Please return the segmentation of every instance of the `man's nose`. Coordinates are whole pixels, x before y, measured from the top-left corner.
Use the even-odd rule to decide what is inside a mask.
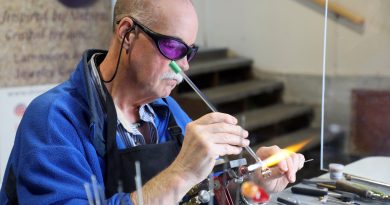
[[[177,61],[176,61],[178,65],[179,65],[183,72],[187,71],[188,69],[189,71],[189,64],[187,60],[187,57],[185,57],[181,59]]]

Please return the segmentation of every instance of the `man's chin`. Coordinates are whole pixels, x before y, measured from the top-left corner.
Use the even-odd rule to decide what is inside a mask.
[[[180,82],[174,79],[170,79],[166,81],[168,82],[167,83],[171,86],[175,87],[176,85],[180,84]]]
[[[176,86],[174,86],[170,87],[168,89],[168,87],[164,90],[160,96],[163,98],[170,96],[170,95],[172,91],[175,87]]]
[[[171,80],[166,80],[168,79],[164,80],[165,82],[165,88],[161,93],[160,97],[165,98],[163,97],[168,97],[171,93],[172,91],[180,82],[173,79]]]
[[[164,93],[162,96],[161,94],[161,98],[165,98],[169,96],[170,96],[171,92],[168,92]]]

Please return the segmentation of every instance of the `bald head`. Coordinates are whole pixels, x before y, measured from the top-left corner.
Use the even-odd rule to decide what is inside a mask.
[[[110,79],[118,70],[118,77],[114,79],[111,88],[113,93],[124,94],[122,87],[126,87],[126,93],[131,93],[131,99],[142,98],[142,100],[136,99],[137,104],[146,102],[147,103],[156,98],[168,96],[172,90],[176,85],[176,81],[171,78],[164,77],[164,73],[172,73],[169,63],[173,58],[184,71],[189,69],[188,59],[183,51],[188,51],[187,48],[195,43],[198,29],[198,21],[196,12],[191,0],[117,0],[114,11],[115,29],[107,56],[101,65],[103,79]],[[178,52],[180,59],[173,57],[169,57],[168,52]],[[113,65],[118,64],[117,71]],[[128,88],[135,92],[127,92]],[[188,46],[182,46],[183,41]],[[127,52],[121,52],[123,48]]]
[[[193,10],[192,0],[117,0],[114,8],[113,29],[115,30],[117,22],[123,18],[127,16],[131,16],[135,18],[144,24],[149,26],[162,23],[159,21],[163,19],[170,13],[169,8],[172,8],[173,5],[182,5],[187,8],[190,6]]]

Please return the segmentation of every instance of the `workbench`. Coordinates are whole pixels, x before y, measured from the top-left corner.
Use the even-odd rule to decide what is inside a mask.
[[[382,182],[390,185],[390,157],[385,157],[377,156],[375,157],[367,157],[360,160],[354,162],[345,166],[344,173],[346,173]],[[284,204],[277,202],[277,198],[280,197],[293,200],[298,200],[300,205],[311,205],[322,204],[318,197],[308,196],[299,194],[295,194],[291,192],[291,187],[279,193],[271,194],[271,200],[266,204]],[[381,205],[390,204],[390,202],[384,202],[368,200],[361,200],[359,199],[355,201],[361,205]],[[387,194],[390,194],[390,188],[382,186],[365,183],[358,181],[353,181],[361,184],[368,185]],[[313,179],[317,180],[330,180],[329,174],[325,174]],[[313,188],[315,187],[304,184],[301,183],[294,186],[307,187]],[[327,204],[331,205],[336,204],[348,204],[342,202],[340,203],[328,202],[324,204]]]

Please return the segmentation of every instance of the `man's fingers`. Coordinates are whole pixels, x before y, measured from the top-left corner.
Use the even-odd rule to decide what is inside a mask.
[[[295,182],[296,178],[295,174],[297,169],[297,166],[294,166],[294,162],[293,159],[295,156],[295,154],[293,154],[289,157],[287,157],[285,161],[286,161],[288,168],[288,172],[287,170],[286,175],[290,183],[291,183]]]
[[[291,183],[295,182],[296,178],[296,172],[302,168],[304,164],[304,156],[301,154],[297,153],[293,153],[288,157],[287,157],[285,161],[286,161],[288,168],[288,172],[287,170],[286,175],[290,183]]]
[[[300,154],[298,154],[298,158],[299,162],[298,161],[299,165],[298,170],[302,169],[304,165],[305,161],[305,159],[304,155]]]
[[[265,172],[262,172],[261,168],[256,171],[257,175],[259,175],[260,178],[270,180],[279,178],[285,175],[285,172],[281,170],[280,169],[279,167],[276,166],[268,168],[269,171]]]
[[[274,145],[275,146],[266,147],[262,147],[258,149],[256,153],[261,159],[265,159],[281,151],[281,150],[278,146]]]
[[[200,124],[197,122],[193,121],[186,126],[186,130],[190,130],[192,132],[200,134],[206,136],[212,136],[219,133],[224,134],[230,134],[240,136],[246,139],[249,135],[248,131],[243,129],[241,126],[225,123],[217,122],[219,123],[207,124]]]
[[[241,126],[224,123],[215,123],[213,124],[208,126],[211,132],[216,133],[228,133],[245,137],[245,138],[248,137],[249,134],[247,130],[244,130]]]
[[[213,152],[218,155],[220,156],[231,155],[237,155],[241,153],[242,149],[241,147],[234,146],[226,144],[215,144],[213,147]]]
[[[249,140],[236,135],[229,134],[223,133],[225,134],[217,134],[210,138],[210,141],[216,144],[228,144],[241,147],[248,146],[250,142]]]
[[[234,117],[228,114],[216,112],[214,112],[205,115],[195,121],[196,123],[201,124],[209,124],[218,123],[222,122],[230,124],[237,124],[238,120]]]

